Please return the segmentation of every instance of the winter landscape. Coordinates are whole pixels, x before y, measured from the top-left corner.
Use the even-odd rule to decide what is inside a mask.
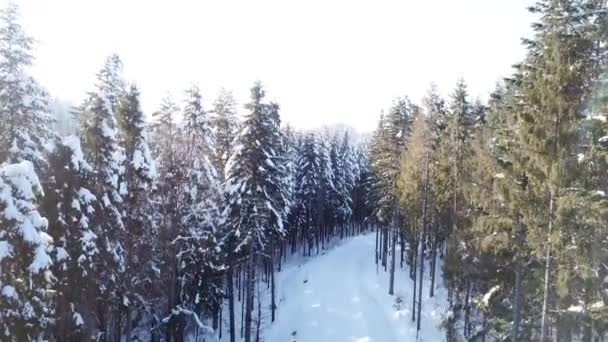
[[[337,1],[287,5],[273,0],[192,4],[177,2],[53,2],[4,2],[0,15],[0,341],[5,342],[144,342],[308,342],[479,341],[608,342],[608,1],[604,0],[435,1],[435,5]],[[208,60],[234,62],[219,79],[243,89],[209,91],[192,66]],[[178,35],[199,26],[177,23],[198,18],[196,8],[232,27],[212,24],[199,37],[234,38],[235,44],[203,44]],[[376,63],[364,63],[373,55],[405,40],[395,51],[428,60],[429,65],[413,65],[426,76],[401,77],[400,61],[379,55]],[[409,8],[409,19],[431,24],[414,36],[396,31],[401,13]],[[465,42],[421,42],[447,33],[454,22],[456,35],[469,30]],[[95,34],[100,44],[71,42],[104,21]],[[167,62],[152,62],[132,57],[143,51],[155,51]],[[261,76],[246,83],[236,75],[258,67]],[[187,75],[195,80],[174,88],[174,74]],[[246,54],[235,57],[230,51],[246,40]],[[52,45],[61,30],[71,47]],[[522,40],[517,51],[501,36]],[[232,26],[234,13],[242,22],[260,27]],[[306,73],[328,77],[305,81]],[[474,74],[469,85],[466,72],[450,78],[464,69]],[[43,35],[43,40],[29,34],[28,27]],[[413,93],[400,92],[402,80]],[[440,54],[415,45],[443,49]],[[300,75],[307,86],[294,87]],[[451,14],[468,12],[464,21]],[[273,62],[256,64],[261,55]],[[520,35],[518,22],[529,29]]]

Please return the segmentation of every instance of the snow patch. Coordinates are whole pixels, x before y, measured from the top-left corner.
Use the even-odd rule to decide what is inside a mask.
[[[16,291],[14,287],[10,285],[6,285],[2,288],[1,295],[7,298],[17,300],[18,298]]]
[[[482,304],[487,307],[489,303],[489,301],[494,294],[494,293],[500,289],[500,285],[495,285],[485,294],[483,296],[481,300]]]

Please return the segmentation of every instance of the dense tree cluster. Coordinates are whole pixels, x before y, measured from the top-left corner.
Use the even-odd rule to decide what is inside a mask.
[[[168,96],[148,122],[140,106],[140,94],[137,86],[124,81],[120,57],[110,56],[97,75],[97,82],[73,113],[78,125],[59,125],[74,128],[71,136],[52,133],[54,123],[48,109],[48,96],[27,72],[32,61],[31,40],[19,26],[16,7],[11,5],[0,15],[0,341],[33,341],[41,338],[53,341],[197,341],[228,331],[232,342],[240,336],[246,341],[260,340],[260,323],[268,311],[274,321],[276,311],[274,274],[288,254],[320,252],[332,237],[351,235],[361,230],[368,213],[366,198],[367,167],[366,148],[344,131],[300,132],[281,124],[278,104],[266,101],[264,87],[255,82],[242,121],[237,115],[237,104],[228,91],[222,91],[211,109],[205,108],[201,91],[194,84],[185,93],[181,105]],[[272,305],[261,309],[258,298],[261,281],[271,287]]]
[[[376,219],[379,223],[377,260],[386,267],[389,252],[395,258],[397,237],[401,240],[401,255],[410,267],[410,276],[419,289],[414,289],[412,320],[417,320],[419,329],[422,296],[433,296],[438,254],[443,260],[443,277],[449,292],[450,312],[445,321],[447,340],[548,341],[602,341],[608,330],[606,247],[608,214],[607,179],[608,141],[606,81],[608,62],[608,9],[605,1],[541,0],[529,9],[538,17],[533,37],[524,41],[528,51],[525,60],[516,66],[514,75],[500,84],[485,103],[469,98],[464,81],[459,81],[447,102],[442,100],[433,86],[421,108],[395,117],[397,105],[382,117],[370,145],[372,190],[374,194]],[[431,293],[420,293],[426,272],[430,272]],[[407,131],[401,128],[407,117],[414,118]]]

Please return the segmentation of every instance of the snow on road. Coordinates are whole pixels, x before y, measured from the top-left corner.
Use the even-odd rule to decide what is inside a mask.
[[[412,293],[412,282],[409,278],[407,268],[399,269],[395,281],[396,291],[394,296],[388,295],[388,273],[381,269],[377,275],[374,257],[375,234],[369,234],[353,238],[317,257],[312,258],[302,264],[294,263],[287,266],[284,271],[278,274],[279,285],[278,294],[279,301],[276,321],[263,330],[263,340],[267,342],[319,342],[323,341],[342,342],[371,342],[416,341],[416,330],[415,323],[411,321]],[[426,270],[424,288],[422,326],[418,341],[436,342],[445,340],[445,332],[438,328],[447,312],[446,290],[440,281],[434,298],[429,298],[429,276]],[[400,309],[395,308],[396,297],[403,299]]]

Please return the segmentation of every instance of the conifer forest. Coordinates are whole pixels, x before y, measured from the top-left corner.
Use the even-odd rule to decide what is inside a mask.
[[[585,342],[608,341],[608,9],[606,0],[538,0],[527,9],[535,16],[530,36],[521,38],[526,53],[483,99],[471,96],[465,74],[444,96],[435,84],[419,84],[427,93],[418,103],[404,95],[387,104],[371,132],[361,133],[346,126],[303,129],[282,122],[280,104],[261,80],[251,84],[247,103],[238,103],[230,90],[222,90],[215,100],[195,83],[172,91],[153,112],[143,112],[139,86],[123,74],[130,66],[117,55],[101,56],[94,83],[82,91],[82,99],[61,116],[52,108],[52,94],[32,74],[36,41],[23,26],[19,6],[12,2],[0,11],[0,341],[197,342],[205,341],[286,342],[496,341]]]

